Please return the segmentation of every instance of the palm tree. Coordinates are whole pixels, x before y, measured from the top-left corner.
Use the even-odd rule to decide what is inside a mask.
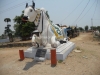
[[[11,19],[9,18],[5,18],[4,21],[7,22],[7,26],[9,21],[10,23],[11,21]]]

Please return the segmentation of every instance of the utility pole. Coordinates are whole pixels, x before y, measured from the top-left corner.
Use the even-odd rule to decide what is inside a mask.
[[[76,26],[77,28],[77,23]]]
[[[91,21],[92,31],[93,34],[93,19],[91,17]]]

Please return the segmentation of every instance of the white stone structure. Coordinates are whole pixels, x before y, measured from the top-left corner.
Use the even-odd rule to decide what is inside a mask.
[[[70,52],[72,51],[75,46],[75,44],[71,42],[70,43],[67,39],[67,35],[66,28],[61,29],[60,27],[52,23],[51,22],[47,16],[46,14],[46,10],[43,8],[39,9],[35,9],[35,4],[34,1],[32,6],[28,6],[28,4],[26,4],[26,9],[24,11],[24,15],[23,20],[26,21],[34,22],[37,27],[37,31],[38,30],[40,34],[39,33],[39,37],[38,37],[35,35],[33,35],[32,40],[33,46],[36,46],[34,47],[29,48],[26,52],[25,50],[25,57],[28,57],[35,58],[35,57],[37,49],[39,48],[43,49],[44,48],[47,49],[46,56],[47,57],[41,58],[42,61],[42,59],[44,60],[45,58],[50,59],[50,49],[53,48],[51,47],[56,48],[57,58],[59,60],[64,60],[69,53]],[[36,59],[40,59],[38,58],[36,58]],[[41,48],[42,46],[43,48]]]
[[[67,55],[74,49],[75,45],[75,44],[69,41],[66,43],[62,44],[56,48],[57,61],[58,60],[62,60],[66,59]],[[30,58],[32,58],[36,59],[36,58],[35,56],[38,48],[31,47],[29,48],[24,52],[24,56]],[[50,44],[49,44],[45,47],[38,47],[41,49],[47,49],[46,56],[44,57],[37,58],[38,59],[41,61],[44,61],[46,59],[50,59],[51,57],[50,50],[52,49]]]

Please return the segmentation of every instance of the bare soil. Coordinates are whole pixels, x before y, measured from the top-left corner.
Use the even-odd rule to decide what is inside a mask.
[[[55,67],[51,67],[51,61],[49,60],[44,61],[46,62],[35,62],[34,59],[26,58],[22,61],[19,61],[19,50],[21,49],[25,50],[29,47],[20,47],[4,48],[0,48],[0,75],[100,75],[100,41],[95,40],[94,42],[93,37],[94,36],[90,33],[81,33],[80,36],[77,37],[70,40],[70,41],[74,42],[76,46],[75,50],[77,49],[82,52],[76,52],[73,50],[64,61],[60,62],[59,61]]]

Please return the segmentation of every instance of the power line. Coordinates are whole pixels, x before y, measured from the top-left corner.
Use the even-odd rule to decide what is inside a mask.
[[[0,11],[0,15],[1,14],[3,13],[11,10],[23,5],[24,3],[25,5],[25,3],[27,0],[23,2],[11,7],[2,11]]]
[[[4,7],[16,1],[19,1],[17,0],[13,0],[12,2],[8,3],[7,3],[4,5],[0,6],[0,8]]]
[[[91,0],[89,0],[86,5],[85,7],[78,17],[72,24],[76,22],[82,14],[88,5],[90,1]]]
[[[92,19],[95,20],[100,20],[100,19]]]
[[[93,14],[92,19],[94,17],[97,6],[98,2],[98,0],[97,1],[97,3]]]
[[[95,0],[89,9],[81,19],[80,19],[77,23],[82,20],[83,17],[85,17],[85,16],[89,11],[95,3],[97,1]]]
[[[95,14],[96,9],[98,2],[98,0],[97,1],[97,2],[93,15],[91,19],[91,24],[92,26],[93,27],[93,18]],[[92,30],[94,29],[92,27]]]
[[[61,21],[61,23],[71,15],[79,6],[79,5],[84,1],[82,0],[74,10],[66,17]]]
[[[20,5],[21,5],[27,1],[27,0],[23,2],[13,6],[7,9],[0,11],[1,12],[3,12],[13,8],[15,8]]]

